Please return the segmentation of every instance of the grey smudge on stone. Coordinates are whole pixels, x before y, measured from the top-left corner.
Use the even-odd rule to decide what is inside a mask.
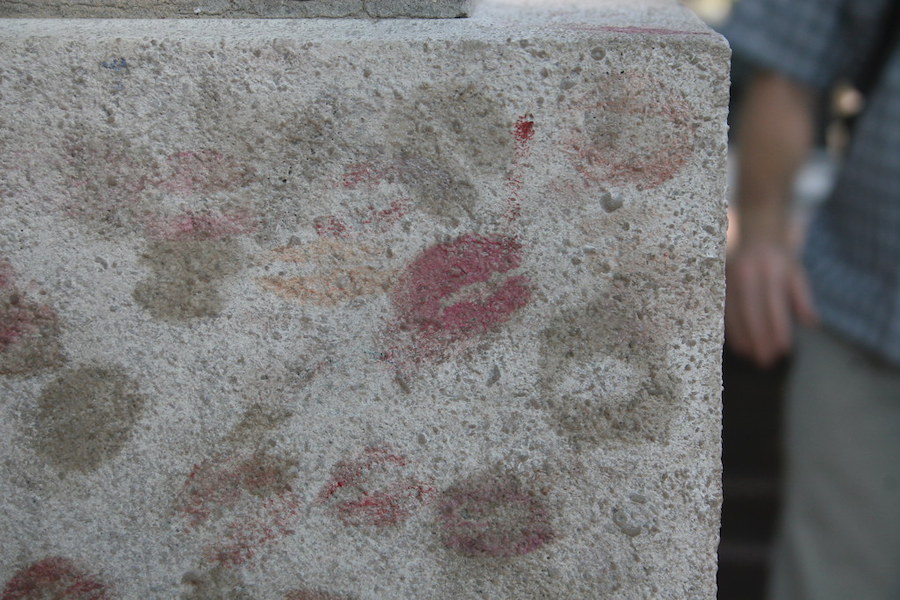
[[[491,372],[487,381],[487,386],[491,386],[498,382],[501,376],[500,368],[495,364],[492,368]]]
[[[599,200],[603,209],[608,213],[614,212],[623,206],[623,202],[619,194],[614,195],[604,187],[599,190]]]
[[[256,600],[254,596],[245,590],[245,585],[235,570],[220,566],[217,566],[207,571],[193,570],[185,573],[181,580],[182,585],[187,588],[181,595],[181,600]]]
[[[151,268],[150,277],[138,284],[133,291],[134,300],[156,319],[169,322],[182,322],[196,318],[217,316],[225,303],[219,291],[220,284],[228,277],[238,272],[243,265],[243,255],[237,241],[232,239],[176,241],[153,240],[140,260]]]
[[[675,381],[668,372],[664,351],[656,342],[654,332],[646,329],[646,324],[639,322],[633,308],[624,296],[595,299],[579,309],[567,309],[542,332],[541,386],[542,398],[537,404],[546,411],[549,419],[561,433],[577,446],[584,444],[595,445],[608,438],[635,442],[665,439],[675,406],[673,400],[677,395]],[[582,380],[582,389],[571,390],[565,382],[575,371]]]
[[[36,418],[32,434],[32,444],[36,452],[54,466],[66,472],[73,471],[89,472],[97,469],[100,465],[118,455],[130,437],[133,429],[144,409],[145,397],[139,390],[136,382],[120,366],[85,366],[67,370],[56,379],[45,386],[37,402]]]
[[[642,527],[629,521],[627,516],[621,509],[614,508],[612,514],[612,520],[621,531],[629,537],[636,537],[642,533]]]

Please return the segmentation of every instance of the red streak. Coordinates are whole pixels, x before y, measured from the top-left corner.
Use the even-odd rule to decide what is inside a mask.
[[[534,136],[535,131],[534,126],[534,121],[529,119],[532,117],[529,115],[524,115],[518,119],[515,126],[515,136],[518,143],[523,145],[531,141]]]
[[[521,201],[520,196],[524,181],[524,168],[530,165],[525,163],[531,152],[531,146],[535,133],[535,124],[531,115],[527,114],[518,118],[514,127],[515,149],[515,161],[510,175],[507,181],[510,194],[507,200],[507,220],[512,221],[516,220],[521,214]]]

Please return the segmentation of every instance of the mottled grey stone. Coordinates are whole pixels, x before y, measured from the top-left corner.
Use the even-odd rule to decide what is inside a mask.
[[[601,0],[550,8],[485,2],[471,18],[443,20],[349,19],[0,19],[0,535],[0,598],[77,595],[115,599],[403,600],[714,599],[720,503],[720,397],[725,215],[724,202],[729,55],[726,43],[673,0]]]
[[[38,2],[27,0],[0,0],[0,18],[188,18],[199,17],[214,18],[455,18],[469,16],[478,0],[192,0],[42,0]]]

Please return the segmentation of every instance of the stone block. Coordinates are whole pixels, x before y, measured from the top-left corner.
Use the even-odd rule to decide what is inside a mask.
[[[417,600],[476,599],[714,598],[720,497],[719,426],[723,283],[725,116],[728,97],[728,46],[674,2],[649,1],[546,8],[486,4],[469,20],[0,20],[0,402],[0,596],[131,599]]]
[[[0,0],[0,18],[184,18],[197,17],[246,18],[310,18],[314,17],[337,18],[455,18],[468,16],[478,0],[186,0],[43,0],[37,3],[18,0]]]

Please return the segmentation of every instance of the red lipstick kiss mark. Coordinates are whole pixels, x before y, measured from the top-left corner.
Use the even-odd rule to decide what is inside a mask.
[[[35,331],[31,312],[11,306],[9,307],[4,307],[0,313],[0,352],[4,352],[22,337]]]
[[[317,503],[328,503],[332,514],[344,524],[350,526],[361,526],[384,527],[397,525],[411,516],[436,491],[432,487],[403,474],[408,464],[406,457],[395,453],[388,447],[370,447],[357,457],[337,463],[333,469],[331,482],[320,492]]]
[[[48,368],[60,366],[64,360],[59,341],[59,324],[57,314],[49,305],[32,303],[15,283],[15,270],[7,261],[0,259],[0,375],[29,373]]]
[[[438,519],[443,542],[446,547],[468,556],[484,556],[496,558],[519,556],[533,552],[554,540],[555,536],[551,523],[550,514],[544,503],[511,476],[493,476],[481,475],[466,480],[445,490],[437,501]]]
[[[317,234],[321,237],[329,237],[342,239],[363,235],[385,233],[400,221],[407,213],[409,206],[409,202],[405,200],[393,200],[385,209],[379,209],[370,204],[367,208],[346,219],[342,219],[334,215],[325,215],[314,218],[314,226]]]
[[[289,461],[259,453],[249,455],[239,454],[223,456],[195,465],[181,491],[178,508],[188,521],[186,532],[193,533],[202,529],[216,538],[214,542],[206,547],[204,554],[210,560],[227,567],[235,567],[251,561],[264,546],[293,533],[291,523],[299,512],[300,501],[289,482]]]
[[[449,345],[480,335],[505,322],[529,302],[531,295],[529,279],[523,275],[507,275],[521,266],[521,244],[511,237],[467,234],[451,242],[438,244],[426,250],[404,270],[391,297],[399,317],[396,329],[409,331],[413,334],[411,352],[415,361],[441,354]],[[392,360],[407,352],[389,352],[388,360]]]
[[[684,99],[660,82],[647,75],[624,74],[610,76],[596,86],[602,93],[594,93],[578,102],[573,119],[578,125],[564,145],[564,149],[576,170],[590,182],[633,186],[639,190],[655,188],[676,176],[692,155],[694,128],[691,124],[691,112]]]
[[[61,557],[48,557],[17,572],[7,583],[3,590],[1,600],[40,600],[46,598],[57,600],[107,600],[111,598],[106,585],[77,568],[72,561]]]
[[[151,237],[168,241],[179,241],[214,240],[232,236],[251,233],[257,230],[257,226],[252,217],[245,211],[225,212],[221,214],[207,214],[190,211],[186,211],[173,217],[153,216],[146,225],[147,234]]]

